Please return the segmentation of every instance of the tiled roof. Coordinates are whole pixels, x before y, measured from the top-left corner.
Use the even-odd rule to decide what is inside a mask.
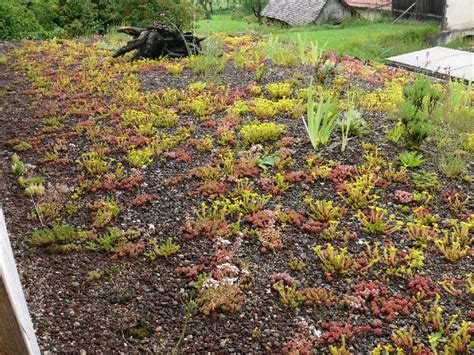
[[[315,21],[328,0],[270,0],[266,7],[262,10],[262,15],[266,17],[276,19],[292,25],[303,25],[311,23]]]
[[[360,8],[378,8],[386,10],[390,10],[392,1],[390,0],[345,0],[346,4],[353,7]]]

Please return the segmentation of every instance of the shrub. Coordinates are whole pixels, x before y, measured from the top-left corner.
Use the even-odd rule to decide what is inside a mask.
[[[414,105],[410,102],[403,102],[400,108],[400,115],[401,121],[405,128],[405,140],[408,145],[418,145],[422,143],[427,136],[431,133],[433,129],[433,125],[429,119],[429,114],[425,110],[419,109]]]
[[[45,35],[44,29],[35,16],[35,14],[24,5],[17,1],[11,0],[2,0],[0,3],[0,40],[6,40],[19,39],[27,37],[36,38],[43,38]]]
[[[76,36],[88,35],[99,31],[100,25],[96,18],[98,14],[95,10],[94,2],[90,0],[77,0],[75,1],[59,1],[57,8],[57,17],[56,21],[64,28],[68,35],[73,37]]]
[[[272,141],[277,139],[280,135],[286,131],[286,126],[282,124],[278,124],[271,122],[266,122],[264,123],[253,123],[242,127],[241,132],[243,139],[246,144],[252,144],[261,143],[265,141]]]
[[[433,128],[432,123],[429,117],[442,94],[441,90],[432,85],[428,79],[418,78],[410,86],[406,86],[403,91],[404,98],[404,102],[401,104],[399,112],[402,124],[405,126],[405,140],[408,145],[420,145],[431,132]]]
[[[423,78],[417,78],[410,86],[406,86],[403,90],[403,93],[405,100],[411,103],[418,109],[423,109],[430,113],[432,112],[436,104],[441,97],[442,92],[437,88],[433,86],[430,80]]]
[[[137,26],[147,26],[156,22],[178,27],[179,29],[190,28],[192,21],[192,3],[188,0],[105,0],[48,0],[24,1],[2,0],[0,4],[0,40],[6,40],[26,38],[49,38],[57,36],[62,37],[87,35],[94,33],[105,33],[110,26],[122,22]]]
[[[126,1],[121,1],[120,11],[121,11],[124,21],[137,26],[146,26],[156,22],[167,24],[172,24],[181,29],[190,27],[193,16],[192,11],[193,9],[190,0],[162,0],[158,1],[154,0],[128,0]]]

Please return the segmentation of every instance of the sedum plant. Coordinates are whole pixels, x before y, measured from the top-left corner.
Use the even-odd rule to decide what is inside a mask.
[[[132,148],[128,153],[127,157],[127,161],[134,167],[138,168],[151,164],[153,161],[153,150],[148,147],[143,149],[138,149]]]
[[[271,122],[267,122],[263,123],[254,123],[246,125],[241,128],[241,134],[243,139],[245,143],[250,145],[260,143],[267,141],[272,141],[277,139],[280,135],[286,131],[286,126],[282,124],[278,124]]]
[[[346,213],[345,209],[340,207],[334,206],[332,201],[320,200],[313,201],[312,197],[307,197],[304,201],[307,205],[310,211],[309,214],[316,220],[322,222],[328,222],[332,220],[336,220],[341,218]]]
[[[290,83],[280,82],[282,83],[272,83],[267,85],[266,87],[271,97],[271,98],[275,99],[286,98],[292,95],[292,88]]]
[[[343,248],[339,250],[336,250],[333,245],[328,243],[325,250],[321,245],[316,245],[313,249],[314,253],[318,256],[321,262],[321,266],[328,276],[333,276],[337,274],[347,274],[350,270],[353,263],[353,259],[348,253],[347,248]]]
[[[295,285],[283,285],[277,282],[273,284],[273,288],[279,293],[282,303],[285,307],[298,308],[305,298],[299,291],[297,291]]]
[[[331,97],[325,98],[321,98],[317,105],[314,101],[313,94],[313,80],[311,77],[310,86],[308,90],[307,111],[307,121],[303,120],[307,132],[309,136],[314,149],[316,149],[321,145],[325,145],[329,143],[330,136],[336,125],[338,117],[337,109]]]
[[[11,162],[12,160],[11,169],[13,174],[18,175],[22,175],[26,172],[26,168],[20,157],[19,157],[16,153],[12,155]]]
[[[180,247],[179,245],[173,243],[173,238],[169,237],[171,238],[167,238],[166,242],[162,243],[163,244],[158,245],[156,240],[155,239],[151,240],[150,245],[151,243],[152,248],[149,252],[145,253],[145,256],[151,261],[155,261],[159,256],[162,257],[167,258],[174,254],[175,254],[179,251]]]

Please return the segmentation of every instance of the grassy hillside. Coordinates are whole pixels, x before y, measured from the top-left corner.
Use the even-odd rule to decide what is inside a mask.
[[[341,54],[345,54],[372,60],[380,61],[389,56],[395,55],[428,47],[427,36],[436,32],[439,28],[432,23],[407,22],[392,24],[389,20],[371,23],[358,21],[352,21],[346,24],[337,26],[311,26],[288,28],[277,26],[269,27],[237,20],[232,20],[229,14],[214,15],[212,20],[202,20],[197,22],[197,32],[206,35],[213,33],[235,34],[246,31],[255,31],[262,34],[278,36],[281,40],[296,42],[299,38],[308,43],[317,41],[320,45],[326,43],[327,50],[333,50]]]

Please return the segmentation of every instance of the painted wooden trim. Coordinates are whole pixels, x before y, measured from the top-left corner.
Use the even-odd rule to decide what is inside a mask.
[[[2,209],[0,207],[0,354],[13,354],[17,355],[30,354],[35,355],[40,353],[36,337],[21,284],[7,231]]]

